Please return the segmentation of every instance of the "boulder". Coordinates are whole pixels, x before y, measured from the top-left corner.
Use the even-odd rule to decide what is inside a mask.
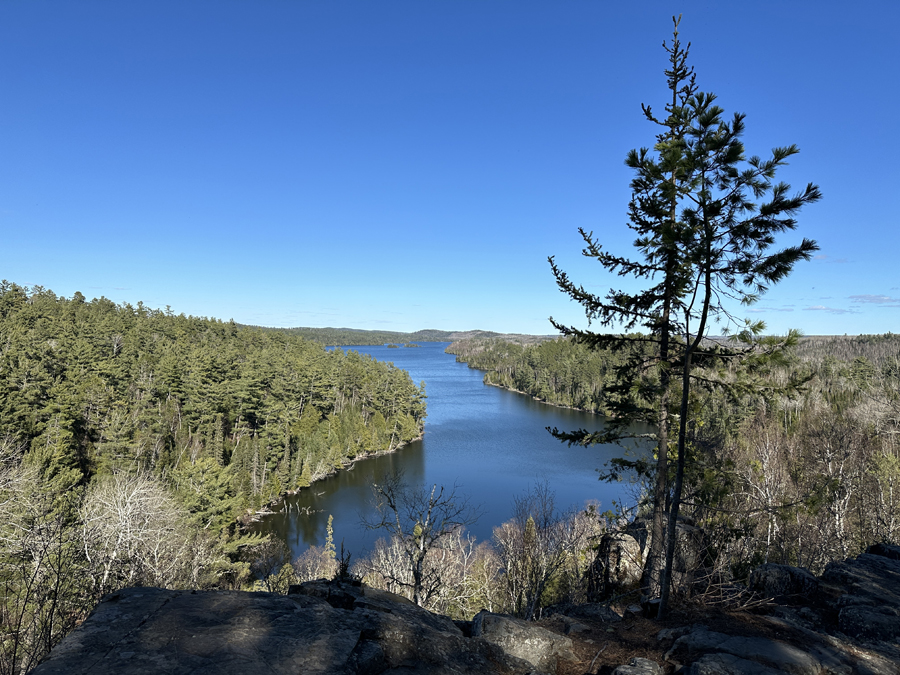
[[[708,581],[710,574],[705,565],[706,554],[709,545],[708,538],[702,528],[696,526],[691,517],[679,516],[676,525],[676,542],[672,576],[672,592],[690,597],[697,585],[701,585]],[[651,522],[645,518],[637,518],[625,528],[625,532],[639,544],[642,560],[646,559],[652,539]]]
[[[704,654],[684,671],[688,675],[784,675],[784,671],[774,669],[756,662],[743,659],[727,653]]]
[[[683,672],[689,675],[774,675],[787,673],[793,675],[900,675],[899,650],[892,648],[874,650],[865,648],[817,631],[793,627],[803,634],[799,642],[802,646],[771,638],[728,635],[710,630],[702,624],[660,635],[664,638],[681,633],[664,658],[671,663],[682,663],[687,666]]]
[[[564,631],[565,635],[577,634],[586,632],[590,632],[591,628],[572,617],[563,615],[561,620],[564,626]]]
[[[818,591],[819,584],[818,579],[807,570],[803,568],[771,563],[767,563],[755,569],[750,576],[748,586],[750,590],[766,598],[773,598],[780,602],[784,602],[801,599],[809,600],[813,598]]]
[[[838,617],[838,624],[841,631],[850,636],[867,640],[890,641],[900,636],[900,611],[894,607],[871,607],[863,605],[851,605],[840,610]]]
[[[676,639],[666,656],[667,660],[675,653],[685,652],[691,662],[699,662],[704,654],[720,654],[729,655],[748,662],[752,662],[759,672],[765,672],[760,666],[773,670],[791,673],[795,675],[819,675],[823,669],[820,661],[808,653],[792,645],[780,641],[756,637],[731,636],[710,630],[704,626],[695,626],[692,631]],[[722,663],[732,661],[726,657]],[[734,672],[754,672],[748,670]]]
[[[900,546],[884,543],[878,543],[872,545],[867,548],[866,553],[869,554],[881,556],[893,560],[900,560]]]
[[[606,534],[602,538],[592,565],[590,580],[592,585],[589,591],[594,597],[605,598],[616,593],[636,587],[640,582],[643,570],[643,558],[640,544],[633,536],[623,533]]]
[[[573,660],[578,660],[572,650],[573,644],[570,639],[525,621],[504,615],[494,614],[482,609],[473,619],[473,637],[479,637],[499,647],[506,653],[526,661],[543,673],[556,673],[558,659]]]

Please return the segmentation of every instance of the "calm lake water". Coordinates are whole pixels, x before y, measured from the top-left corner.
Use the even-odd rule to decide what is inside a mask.
[[[350,471],[342,471],[287,499],[278,513],[268,516],[254,527],[256,531],[274,534],[288,543],[295,557],[312,545],[324,545],[328,515],[334,516],[335,542],[339,549],[342,541],[355,560],[361,558],[384,533],[367,531],[361,524],[361,516],[371,510],[371,485],[388,473],[403,471],[407,484],[454,486],[484,511],[477,523],[467,529],[480,540],[490,539],[493,528],[511,517],[514,497],[525,493],[537,483],[547,481],[560,509],[581,508],[589,501],[599,502],[600,510],[611,509],[613,500],[630,501],[633,489],[629,484],[599,482],[598,471],[608,459],[624,454],[620,446],[568,447],[552,438],[545,428],[600,430],[604,417],[542,404],[530,397],[483,384],[483,373],[456,362],[454,356],[443,353],[448,343],[425,343],[418,348],[389,348],[382,346],[344,347],[396,365],[409,372],[414,382],[425,381],[428,413],[424,437],[394,453],[357,462]]]

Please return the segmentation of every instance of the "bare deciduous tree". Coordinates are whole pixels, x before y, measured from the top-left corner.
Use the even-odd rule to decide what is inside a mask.
[[[338,571],[338,564],[335,558],[329,555],[323,547],[311,546],[293,562],[294,573],[298,583],[320,579],[332,579]]]
[[[0,673],[12,675],[28,671],[86,615],[92,601],[84,582],[85,563],[77,537],[77,531],[70,527],[70,519],[82,495],[75,489],[61,495],[44,489],[34,468],[21,464],[21,451],[9,438],[0,442],[0,590],[3,600],[0,610]]]
[[[80,510],[84,551],[88,564],[88,571],[95,593],[102,594],[122,587],[138,585],[177,586],[188,582],[193,575],[191,569],[194,558],[191,548],[192,538],[188,534],[182,513],[157,480],[147,475],[121,472],[99,479],[91,487]]]
[[[457,485],[448,491],[442,486],[413,488],[402,482],[402,475],[386,476],[381,483],[373,485],[375,514],[362,520],[368,529],[383,529],[392,535],[391,546],[397,546],[403,563],[402,569],[386,568],[384,572],[393,584],[411,590],[413,602],[423,607],[443,584],[448,569],[436,564],[429,564],[429,552],[449,544],[450,536],[476,521],[480,514],[479,509],[472,506],[467,498],[457,494]]]
[[[550,581],[560,575],[581,549],[588,544],[589,527],[586,519],[576,518],[574,513],[561,514],[556,510],[554,494],[545,483],[537,485],[524,495],[516,498],[514,504],[514,519],[494,529],[494,538],[505,572],[505,578],[510,601],[515,613],[530,621],[540,608],[545,589]]]

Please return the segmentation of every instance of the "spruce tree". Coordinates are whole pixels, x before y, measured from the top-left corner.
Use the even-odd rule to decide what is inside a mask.
[[[657,118],[649,106],[642,106],[645,118],[661,128],[653,148],[630,151],[625,163],[635,171],[629,208],[629,227],[638,234],[634,244],[640,255],[637,261],[607,253],[592,233],[580,231],[587,245],[583,255],[597,260],[608,271],[649,282],[649,288],[636,294],[613,290],[602,298],[577,285],[550,259],[559,289],[584,306],[588,320],[603,327],[644,333],[601,333],[550,322],[563,333],[594,348],[609,348],[629,355],[616,372],[617,384],[606,391],[606,407],[613,415],[605,432],[552,432],[564,442],[586,444],[615,441],[633,436],[628,428],[637,420],[654,424],[656,448],[651,539],[642,588],[649,597],[659,596],[659,617],[667,611],[676,533],[688,443],[689,403],[698,360],[707,368],[744,359],[758,368],[768,359],[776,359],[796,338],[795,332],[782,339],[762,337],[763,322],[742,322],[732,314],[731,303],[751,304],[772,284],[784,278],[798,260],[808,259],[818,246],[805,238],[801,244],[771,253],[776,234],[796,228],[795,213],[821,196],[815,184],[790,197],[788,185],[773,182],[776,170],[798,151],[796,145],[772,150],[772,159],[745,158],[742,137],[744,115],[737,114],[727,123],[712,94],[698,92],[693,69],[686,65],[690,44],[683,48],[678,37],[679,18],[674,18],[673,42],[663,45],[670,58],[666,75],[670,97],[664,119]],[[716,382],[705,375],[704,385],[735,389],[753,385],[749,379]],[[677,398],[678,441],[671,443],[672,390]],[[715,324],[724,335],[738,328],[732,340],[712,340],[709,335]],[[669,450],[675,444],[677,459],[674,481],[670,481]],[[641,462],[618,460],[616,467],[647,469]]]

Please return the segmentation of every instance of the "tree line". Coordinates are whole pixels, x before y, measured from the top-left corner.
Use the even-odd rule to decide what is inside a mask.
[[[67,299],[41,287],[28,288],[4,281],[0,287],[0,584],[4,587],[2,673],[26,669],[88,611],[103,593],[128,585],[239,587],[248,582],[255,549],[262,541],[242,534],[236,522],[291,490],[299,489],[364,455],[392,450],[421,435],[425,414],[425,393],[406,372],[354,352],[330,351],[297,336],[126,304],[118,305],[104,298],[87,301],[80,292]]]
[[[322,345],[336,346],[400,344],[419,341],[444,341],[452,334],[448,331],[432,330],[422,330],[411,333],[407,332],[366,330],[345,328],[292,327],[294,328],[262,328],[265,330],[282,331]]]
[[[315,327],[270,328],[260,326],[261,330],[285,332],[326,346],[381,345],[398,345],[419,342],[447,342],[460,339],[481,338],[499,338],[529,343],[547,339],[552,336],[535,336],[515,334],[503,334],[485,330],[451,331],[432,329],[424,329],[409,333],[405,332],[366,330],[345,328]]]
[[[526,344],[495,338],[461,340],[451,343],[445,351],[456,356],[457,362],[467,363],[469,367],[485,371],[484,382],[527,394],[551,404],[602,414],[608,414],[604,393],[606,389],[616,379],[616,368],[624,359],[609,349],[596,350],[568,339],[547,340],[536,343]]]

